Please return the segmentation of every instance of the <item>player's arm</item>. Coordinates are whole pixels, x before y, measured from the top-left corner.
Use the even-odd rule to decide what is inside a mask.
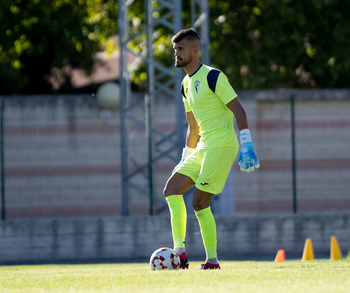
[[[197,144],[199,133],[199,127],[197,122],[193,114],[193,112],[186,112],[186,117],[188,125],[186,137],[186,146],[190,148],[195,148]]]
[[[226,104],[228,108],[232,111],[236,119],[237,125],[240,132],[241,151],[239,155],[238,161],[241,171],[249,173],[260,167],[259,162],[255,154],[253,143],[251,138],[250,131],[248,126],[247,117],[244,109],[238,99],[239,98],[235,98]]]
[[[186,145],[184,149],[183,150],[181,159],[180,163],[182,163],[195,149],[198,141],[199,131],[199,127],[197,122],[194,116],[192,111],[188,112],[186,112],[186,117],[188,125],[186,137]]]
[[[186,115],[186,117],[188,125],[186,137],[186,144],[184,148],[183,149],[182,156],[180,162],[175,168],[173,171],[174,172],[179,165],[195,150],[197,144],[199,133],[199,129],[198,124],[189,105],[185,94],[186,82],[186,77],[185,77],[181,85],[181,93],[184,104]]]
[[[234,99],[227,103],[226,106],[232,111],[234,115],[236,120],[237,126],[240,131],[244,129],[249,129],[247,119],[246,113],[243,107],[239,101],[238,98],[234,98]]]
[[[178,165],[174,168],[173,172],[176,172],[177,167],[180,166],[183,161],[194,152],[195,149],[197,144],[199,133],[199,129],[198,124],[191,110],[190,112],[186,112],[186,117],[188,124],[187,132],[186,137],[186,144],[185,148],[183,148],[182,156],[180,161]]]

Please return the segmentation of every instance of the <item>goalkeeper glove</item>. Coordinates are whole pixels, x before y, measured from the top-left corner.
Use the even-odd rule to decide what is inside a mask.
[[[191,148],[187,146],[183,149],[181,160],[180,161],[174,169],[173,172],[174,173],[177,168],[182,164],[184,160],[192,154],[195,150],[195,148]]]
[[[252,172],[260,167],[260,165],[256,155],[254,151],[254,147],[252,141],[249,129],[245,129],[240,131],[240,139],[242,147],[238,159],[238,163],[242,172],[246,172],[248,173]]]

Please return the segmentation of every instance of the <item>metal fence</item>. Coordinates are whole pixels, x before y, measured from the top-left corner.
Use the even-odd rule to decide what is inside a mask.
[[[101,112],[92,96],[86,95],[1,97],[0,133],[1,137],[1,219],[27,218],[97,216],[117,216],[122,214],[120,130],[119,111]],[[235,161],[223,193],[213,197],[212,206],[214,213],[225,214],[244,213],[326,211],[350,210],[350,90],[268,90],[264,91],[237,91],[247,113],[254,143],[261,165],[259,170],[250,174],[241,173]],[[154,165],[154,213],[169,213],[161,191],[176,162],[165,157]],[[159,97],[155,103],[156,126],[170,133],[176,128],[175,102]],[[130,216],[149,214],[150,197],[134,192],[128,200]],[[141,157],[146,156],[145,128],[139,127],[130,132],[132,144],[131,150]],[[191,211],[191,190],[184,195],[188,210]],[[146,174],[140,175],[140,180],[145,180]]]

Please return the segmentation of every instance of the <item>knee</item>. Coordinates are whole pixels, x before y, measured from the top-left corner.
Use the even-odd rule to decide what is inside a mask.
[[[198,211],[202,209],[204,209],[203,204],[203,202],[199,199],[197,199],[193,198],[192,202],[192,206],[194,210],[194,211]]]
[[[204,192],[200,192],[197,190],[196,190],[193,197],[192,202],[192,206],[195,212],[196,211],[197,211],[205,209],[209,207],[210,206],[210,202],[213,195],[213,194],[208,193]]]
[[[169,186],[169,184],[166,184],[163,190],[163,194],[165,197],[176,194],[178,193],[174,193],[174,189]]]
[[[194,183],[190,177],[181,174],[175,173],[169,179],[165,185],[165,187],[163,191],[164,196],[166,197],[172,195],[176,195],[183,194],[188,188],[194,184]]]
[[[169,193],[169,189],[167,187],[167,185],[166,185],[163,190],[163,195],[166,197],[170,195]]]

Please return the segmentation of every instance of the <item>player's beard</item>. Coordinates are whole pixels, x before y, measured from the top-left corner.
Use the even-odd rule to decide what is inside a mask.
[[[185,67],[192,62],[192,56],[189,56],[188,59],[185,59],[181,58],[181,60],[175,60],[175,67],[177,67],[181,68]]]

